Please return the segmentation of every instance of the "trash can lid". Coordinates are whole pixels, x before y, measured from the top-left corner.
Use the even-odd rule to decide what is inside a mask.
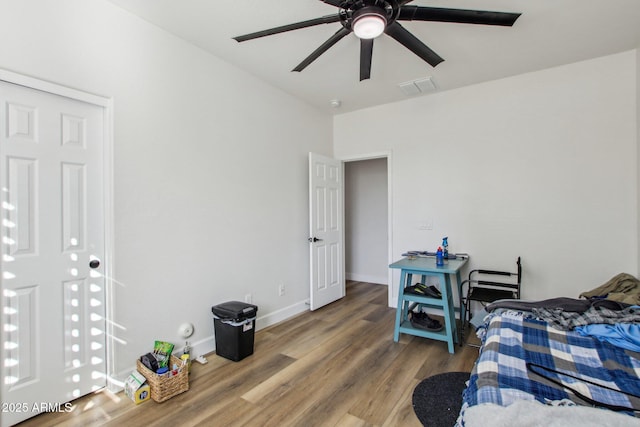
[[[216,305],[211,308],[213,314],[222,319],[231,319],[240,320],[255,317],[257,312],[258,307],[255,305],[238,301],[230,301]]]

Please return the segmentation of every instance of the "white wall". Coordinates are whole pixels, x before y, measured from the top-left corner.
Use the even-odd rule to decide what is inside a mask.
[[[334,120],[334,154],[338,157],[348,157],[372,151],[393,150],[393,253],[398,257],[408,249],[435,249],[443,236],[448,236],[451,252],[468,252],[471,256],[469,267],[514,268],[517,255],[523,258],[523,298],[538,299],[560,296],[578,297],[579,292],[594,288],[619,272],[638,273],[638,213],[636,80],[636,51],[615,55],[445,92],[337,116]],[[433,230],[418,230],[419,223],[428,218],[433,220]],[[393,279],[397,288],[398,274]]]
[[[347,280],[363,281],[372,283],[387,284],[388,280],[388,221],[387,162],[385,158],[345,162],[345,264]]]
[[[138,356],[149,351],[157,338],[183,345],[177,327],[186,320],[195,323],[196,355],[213,349],[211,306],[229,300],[241,300],[250,292],[264,324],[306,309],[303,301],[308,298],[308,151],[331,155],[332,120],[315,109],[102,0],[0,0],[0,68],[114,98],[115,319],[116,328],[115,373],[127,374]],[[287,293],[279,298],[277,284],[285,283]]]

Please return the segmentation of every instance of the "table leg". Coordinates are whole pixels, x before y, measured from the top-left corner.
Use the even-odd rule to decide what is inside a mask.
[[[451,291],[451,282],[449,274],[438,274],[441,285],[441,289],[443,306],[443,315],[445,323],[445,329],[449,352],[453,354],[454,352],[454,337],[456,336],[455,321],[452,321],[453,311]]]
[[[455,313],[455,307],[452,289],[451,279],[451,275],[447,275],[447,279],[448,281],[447,286],[448,290],[451,294],[449,296],[449,308],[450,306],[449,314],[452,327],[452,336],[456,344],[459,340],[456,320]]]
[[[401,270],[401,275],[399,284],[398,289],[398,300],[396,314],[396,318],[394,332],[394,341],[397,342],[399,341],[399,329],[402,322],[406,316],[405,310],[405,306],[403,297],[404,291],[407,281],[412,279],[412,275],[407,273],[405,270]]]

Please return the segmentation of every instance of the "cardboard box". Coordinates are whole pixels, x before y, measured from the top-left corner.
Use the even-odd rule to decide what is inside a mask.
[[[125,382],[124,387],[125,394],[135,403],[138,404],[147,400],[150,398],[150,387],[145,378],[138,370],[134,370],[129,376]]]

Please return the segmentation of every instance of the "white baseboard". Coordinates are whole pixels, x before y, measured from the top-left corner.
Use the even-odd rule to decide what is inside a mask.
[[[355,273],[345,273],[345,277],[347,280],[371,283],[384,285],[388,285],[388,276],[378,276],[366,275]]]
[[[299,314],[309,310],[308,300],[304,300],[293,304],[289,306],[263,316],[259,316],[256,320],[256,330],[260,330],[288,319]]]

